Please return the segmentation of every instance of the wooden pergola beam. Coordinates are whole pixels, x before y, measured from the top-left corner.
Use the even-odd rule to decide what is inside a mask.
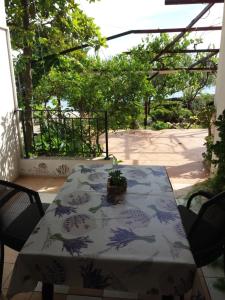
[[[158,33],[170,33],[183,32],[204,31],[212,31],[221,30],[222,28],[222,26],[204,26],[202,27],[193,27],[186,29],[188,28],[172,28],[154,29],[145,29],[131,30],[127,31],[114,35],[107,37],[106,36],[106,40],[110,40],[114,39],[131,34],[148,34],[153,33],[151,34]]]
[[[188,24],[184,31],[183,31],[174,38],[170,43],[165,46],[165,48],[160,51],[154,58],[151,62],[152,64],[155,60],[156,62],[166,51],[171,50],[174,46],[185,34],[191,28],[202,18],[205,14],[214,4],[208,4],[192,21]]]
[[[188,69],[192,69],[193,68],[197,65],[206,61],[210,59],[208,58],[210,58],[217,54],[218,53],[211,53],[207,55],[207,56],[202,58],[196,62],[191,65]]]
[[[151,34],[158,33],[166,33],[185,32],[204,31],[214,31],[221,30],[223,26],[200,26],[202,27],[180,28],[172,28],[152,29],[138,29],[122,32],[118,34],[107,37],[106,38],[107,42],[108,41],[132,34],[148,34],[153,33]],[[84,49],[91,46],[90,45],[86,44],[85,44],[74,47],[64,50],[56,54],[51,54],[44,57],[44,59],[48,59],[54,55],[64,55],[71,52]]]
[[[176,73],[181,71],[194,72],[198,72],[215,73],[217,70],[217,66],[209,68],[190,68],[183,68],[165,69],[153,69],[152,71],[147,78],[148,81],[150,81],[154,78],[159,75],[166,75]]]
[[[165,54],[183,54],[200,53],[215,53],[215,54],[219,53],[219,49],[218,48],[214,49],[215,48],[210,49],[208,48],[206,49],[185,49],[169,50],[164,53]],[[131,54],[131,51],[125,51],[127,52],[122,52],[125,54]]]
[[[179,54],[185,53],[183,54],[190,53],[216,53],[214,54],[219,53],[219,49],[182,49],[180,50],[169,50],[165,53],[168,54],[177,54],[181,53]]]
[[[192,67],[194,68],[188,67],[189,68],[185,67],[175,68],[171,69],[167,68],[161,69],[157,69],[153,68],[152,71],[153,74],[152,75],[153,77],[151,79],[157,75],[155,74],[162,74],[167,75],[165,74],[170,74],[182,71],[195,72],[204,72],[213,73],[217,71],[217,66],[208,68],[204,67],[198,67],[200,68]]]
[[[206,3],[210,4],[219,3],[224,3],[224,0],[165,0],[165,5],[172,5],[189,4],[202,4]]]

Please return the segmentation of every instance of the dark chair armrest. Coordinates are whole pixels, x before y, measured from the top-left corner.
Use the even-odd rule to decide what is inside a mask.
[[[206,191],[200,190],[200,191],[193,193],[188,199],[187,203],[186,208],[190,209],[191,203],[193,199],[197,196],[202,196],[208,199],[212,198],[214,195],[211,193]]]
[[[17,184],[15,183],[2,180],[0,180],[0,185],[2,185],[6,187],[9,187],[15,189],[15,192],[12,192],[12,195],[16,193],[17,192],[23,192],[27,194],[29,196],[31,203],[32,203],[34,199],[36,203],[40,212],[41,216],[43,216],[45,212],[44,211],[40,198],[39,193],[33,190]]]
[[[3,185],[7,187],[10,187],[23,192],[32,194],[36,195],[34,194],[38,194],[39,193],[33,190],[17,184],[15,183],[2,180],[0,180],[0,185]]]

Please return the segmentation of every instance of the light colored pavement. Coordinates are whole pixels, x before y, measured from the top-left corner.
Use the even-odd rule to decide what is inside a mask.
[[[202,163],[202,154],[205,150],[204,139],[207,135],[207,129],[171,129],[169,130],[154,131],[150,130],[135,130],[112,132],[109,133],[109,153],[114,155],[123,164],[146,165],[159,165],[166,166],[170,179],[174,189],[178,190],[192,185],[207,178],[208,175]]]

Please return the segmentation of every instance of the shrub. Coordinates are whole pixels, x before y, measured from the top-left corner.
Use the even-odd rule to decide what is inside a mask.
[[[213,143],[213,136],[207,136],[205,139],[206,142],[203,144],[206,146],[206,150],[203,154],[202,152],[202,155],[204,159],[204,161],[207,161],[205,162],[210,164],[212,159]]]
[[[151,112],[151,116],[154,122],[155,121],[172,122],[177,122],[178,120],[179,115],[175,110],[171,110],[163,107],[162,108],[158,108],[154,110]]]
[[[167,129],[171,128],[171,123],[169,123],[161,121],[157,121],[152,124],[152,129],[158,130]]]

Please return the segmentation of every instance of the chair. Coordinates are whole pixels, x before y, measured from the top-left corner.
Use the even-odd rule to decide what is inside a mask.
[[[204,191],[200,191],[191,195],[188,201],[186,206],[179,205],[178,207],[186,234],[189,241],[191,250],[197,267],[201,267],[206,265],[210,263],[219,257],[224,253],[224,271],[225,269],[225,254],[224,250],[225,242],[225,191],[222,192],[216,195]],[[199,195],[204,197],[208,200],[202,204],[198,214],[194,213],[190,208],[192,200]]]
[[[49,204],[42,204],[39,196],[38,192],[32,190],[21,186],[17,184],[1,180],[0,181],[0,248],[0,292],[1,294],[4,262],[4,245],[5,245],[17,251],[20,251],[37,224],[44,214]]]

